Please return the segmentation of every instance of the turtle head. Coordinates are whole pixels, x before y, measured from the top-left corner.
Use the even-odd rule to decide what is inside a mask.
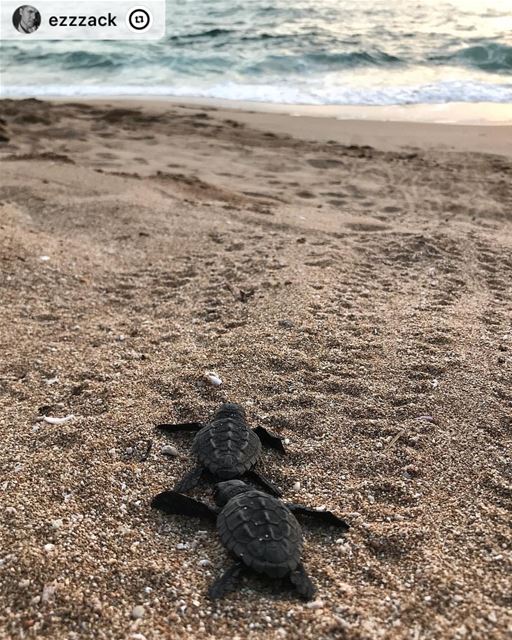
[[[214,415],[214,419],[230,418],[229,417],[245,419],[245,412],[243,408],[240,404],[232,403],[224,403],[217,409]]]
[[[252,487],[240,480],[230,480],[218,483],[216,483],[214,491],[214,499],[216,504],[220,507],[224,506],[234,497],[239,494],[249,491]]]

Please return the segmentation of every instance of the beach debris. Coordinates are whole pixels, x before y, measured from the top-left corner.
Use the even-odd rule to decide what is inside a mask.
[[[217,484],[214,493],[216,509],[175,491],[163,491],[152,500],[152,507],[169,514],[177,514],[207,519],[216,526],[222,543],[229,552],[236,557],[236,561],[209,589],[210,599],[219,599],[236,588],[240,576],[247,568],[275,579],[287,577],[304,600],[311,600],[317,592],[301,561],[302,549],[302,530],[295,516],[305,516],[339,528],[344,531],[348,530],[349,525],[329,511],[319,511],[294,503],[285,503],[280,500],[254,488],[240,480],[229,480]]]
[[[56,589],[57,588],[53,585],[49,584],[50,585],[44,585],[41,596],[41,602],[46,603],[50,602],[54,597]]]
[[[193,488],[199,483],[206,470],[216,479],[221,480],[244,477],[257,483],[270,493],[281,496],[280,491],[268,480],[253,469],[261,454],[262,445],[273,448],[284,454],[285,450],[281,438],[260,426],[252,430],[248,427],[244,410],[239,404],[224,403],[217,410],[209,422],[203,423],[198,422],[173,424],[158,424],[158,428],[167,433],[175,433],[181,431],[197,432],[193,440],[192,451],[198,459],[199,465],[185,475],[173,488],[177,491],[184,492]]]
[[[153,444],[151,439],[146,440],[138,441],[133,443],[129,446],[125,448],[124,453],[125,458],[131,458],[138,459],[141,463],[147,460],[151,452]]]
[[[204,378],[213,386],[219,386],[223,384],[223,382],[221,378],[214,372],[206,372]]]
[[[143,606],[141,605],[138,605],[134,606],[131,612],[131,616],[133,620],[141,619],[144,615],[145,611]]]
[[[50,259],[51,258],[47,255],[41,255],[43,256],[39,256],[39,260],[43,262],[49,261]]]
[[[236,289],[231,283],[227,282],[226,286],[230,292],[231,292],[235,299],[244,303],[248,301],[256,292],[255,286],[245,290],[243,289]]]
[[[165,445],[161,447],[160,453],[167,456],[174,457],[178,456],[178,450],[174,447],[170,445]]]
[[[48,416],[43,416],[43,421],[49,424],[56,425],[60,425],[70,421],[75,418],[74,414],[70,414],[70,415],[60,418]]]

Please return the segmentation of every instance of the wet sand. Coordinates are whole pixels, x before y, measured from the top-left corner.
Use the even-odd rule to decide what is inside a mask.
[[[510,450],[512,421],[512,159],[505,154],[511,127],[459,128],[452,126],[346,122],[231,111],[204,105],[14,101],[0,101],[1,130],[0,285],[0,489],[0,637],[69,639],[274,638],[340,638],[344,640],[505,639],[512,630],[510,587]],[[287,458],[265,451],[260,467],[293,501],[330,508],[353,525],[343,538],[336,531],[304,525],[305,563],[319,591],[315,602],[307,606],[288,589],[259,578],[244,579],[241,590],[216,604],[205,598],[207,587],[230,562],[207,523],[162,516],[150,510],[151,496],[170,486],[192,465],[189,435],[170,439],[154,431],[155,422],[205,419],[224,399],[243,403],[252,425],[261,424],[289,439]],[[203,376],[214,370],[224,383],[212,388]],[[180,455],[170,458],[160,452],[164,444],[175,444]],[[41,418],[75,416],[64,424],[50,424]],[[204,486],[193,494],[210,501],[211,488]]]

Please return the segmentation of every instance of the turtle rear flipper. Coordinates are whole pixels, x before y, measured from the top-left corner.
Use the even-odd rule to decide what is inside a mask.
[[[174,486],[174,491],[179,492],[184,492],[189,490],[195,487],[200,481],[204,471],[203,467],[200,466],[193,469],[189,472],[184,475]]]
[[[317,520],[327,525],[335,526],[346,532],[350,527],[345,521],[329,511],[321,511],[298,504],[292,503],[285,503],[288,508],[295,515],[307,516]]]
[[[278,451],[284,455],[286,451],[283,444],[283,439],[261,426],[256,427],[252,430],[259,438],[262,444],[267,447],[272,448]]]
[[[253,469],[245,473],[245,477],[250,480],[260,485],[268,493],[272,495],[277,497],[281,497],[282,493],[273,483],[268,480],[263,476]]]
[[[308,575],[302,563],[300,563],[295,570],[290,573],[290,580],[301,597],[306,600],[311,600],[314,596],[316,592],[316,589]]]
[[[215,522],[217,518],[217,511],[209,506],[192,498],[183,495],[175,491],[164,491],[157,495],[152,499],[151,506],[156,509],[168,514],[179,515],[183,515],[195,517],[201,517]]]
[[[225,573],[212,584],[208,591],[209,599],[218,599],[235,589],[241,575],[246,568],[243,562],[237,562],[224,572]]]
[[[182,431],[192,431],[194,432],[200,430],[204,425],[198,422],[189,422],[191,423],[163,424],[159,424],[155,427],[166,433],[174,433]]]

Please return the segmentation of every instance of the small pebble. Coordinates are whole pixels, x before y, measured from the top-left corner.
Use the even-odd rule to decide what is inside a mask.
[[[301,487],[301,483],[298,481],[293,484],[293,490],[295,491],[299,491]]]
[[[45,585],[42,592],[41,600],[44,604],[52,600],[54,596],[55,592],[55,586],[51,585]]]
[[[61,519],[55,519],[57,520],[53,520],[51,524],[53,529],[60,529],[63,525],[63,520]]]
[[[207,559],[201,559],[200,561],[199,559],[198,565],[201,567],[206,567],[211,565],[211,562]]]
[[[30,584],[30,580],[28,579],[23,579],[18,582],[19,587],[23,588],[27,588]]]
[[[50,257],[46,255],[43,255],[39,257],[39,260],[45,262],[45,261],[49,261],[50,259]]]
[[[12,507],[8,507],[5,509],[5,513],[10,516],[14,516],[18,513],[17,512],[16,508]]]
[[[170,456],[174,457],[178,455],[178,451],[174,446],[170,445],[163,445],[160,451],[163,455]]]
[[[188,544],[186,543],[179,543],[176,545],[176,549],[180,550],[184,550],[188,549]]]
[[[134,619],[139,619],[143,617],[145,612],[143,606],[141,605],[138,605],[134,606],[131,613],[131,617]]]
[[[216,373],[212,372],[207,372],[205,375],[206,380],[213,386],[218,386],[222,385],[223,381],[222,380]]]
[[[289,438],[285,438],[283,442],[284,442],[285,445],[289,445],[290,444],[290,440]]]
[[[316,601],[309,602],[306,606],[311,609],[320,609],[324,607],[325,605],[324,601],[320,600],[314,600]]]
[[[55,545],[51,543],[46,543],[43,548],[45,552],[49,553],[53,551],[55,549]]]

